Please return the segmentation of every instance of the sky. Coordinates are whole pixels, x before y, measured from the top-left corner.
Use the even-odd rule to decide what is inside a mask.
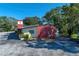
[[[50,10],[55,8],[61,6],[65,5],[65,3],[0,3],[0,16],[6,16],[13,17],[19,20],[21,20],[25,18],[26,17],[30,17],[37,16],[41,18],[47,13],[45,12],[49,12]]]

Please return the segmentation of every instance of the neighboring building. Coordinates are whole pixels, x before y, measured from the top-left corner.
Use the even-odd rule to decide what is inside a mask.
[[[53,38],[55,37],[56,29],[52,24],[52,26],[45,24],[47,25],[35,25],[23,26],[23,23],[20,19],[18,22],[18,27],[17,25],[18,29],[21,29],[23,33],[28,32],[30,32],[32,36],[33,37],[46,38],[51,35]]]
[[[30,32],[32,35],[32,37],[37,37],[38,31],[37,27],[39,26],[37,25],[32,25],[30,26],[24,26],[26,27],[22,28],[22,32]]]
[[[17,20],[17,27],[18,29],[22,29],[23,27],[23,21],[21,20]]]

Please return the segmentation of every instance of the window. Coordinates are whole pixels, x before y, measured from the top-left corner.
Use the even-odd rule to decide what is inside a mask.
[[[32,34],[34,34],[34,30],[30,30],[28,31]]]

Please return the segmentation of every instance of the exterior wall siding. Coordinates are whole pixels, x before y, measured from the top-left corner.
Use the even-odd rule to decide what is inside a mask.
[[[30,28],[25,28],[25,32],[30,32],[30,30],[33,30],[35,32],[30,34],[32,34],[32,37],[37,37],[37,32],[38,34],[37,29],[37,27],[34,27]]]

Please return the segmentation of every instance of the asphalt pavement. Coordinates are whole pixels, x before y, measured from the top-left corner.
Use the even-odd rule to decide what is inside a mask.
[[[13,31],[14,32],[0,32],[0,40],[19,40],[19,38],[17,34]]]
[[[23,48],[23,49],[25,49],[23,52],[20,52],[25,55],[28,55],[29,53],[32,53],[34,55],[34,54],[36,55],[35,52],[32,51],[32,49],[39,51],[39,53],[37,54],[42,55],[40,54],[39,48],[40,50],[45,49],[46,50],[47,49],[47,55],[49,52],[48,51],[52,50],[51,51],[54,51],[52,52],[54,56],[54,53],[53,52],[57,52],[58,54],[57,55],[61,55],[60,51],[59,50],[63,51],[63,54],[62,55],[63,55],[68,52],[69,53],[69,55],[76,55],[78,53],[79,56],[79,47],[76,47],[74,46],[75,43],[72,42],[71,41],[63,41],[62,42],[58,40],[59,41],[51,42],[51,43],[46,43],[44,41],[40,41],[40,42],[32,42],[32,41],[27,43],[20,41],[18,35],[15,32],[0,32],[0,48],[1,50],[0,51],[3,51],[3,52],[0,52],[0,55],[2,55],[3,52],[5,51],[6,53],[3,54],[3,55],[7,55],[8,52],[7,52],[7,50],[10,51],[10,48],[12,48],[12,50],[11,50],[12,52],[11,53],[12,53],[12,55],[15,55],[16,52],[15,51],[17,51],[16,49],[18,49],[19,52],[16,53],[20,54],[19,48],[21,48],[20,50]],[[23,53],[27,51],[27,53],[29,48],[32,48],[31,50],[29,50],[29,53],[27,54],[26,53]],[[5,41],[2,41],[2,40],[5,40]],[[11,39],[12,41],[10,41]],[[18,44],[20,45],[18,46]],[[44,52],[44,54],[46,53]],[[15,48],[16,45],[16,48]],[[3,51],[3,50],[5,50]],[[27,49],[26,49],[27,48]],[[9,49],[9,50],[8,50]],[[31,52],[30,52],[31,51]],[[58,52],[57,52],[58,51]],[[14,53],[15,52],[15,53]],[[32,52],[33,52],[33,53]],[[51,53],[50,53],[51,54]],[[8,55],[9,55],[9,54]],[[56,54],[55,54],[56,55]],[[68,55],[68,54],[67,55]]]

